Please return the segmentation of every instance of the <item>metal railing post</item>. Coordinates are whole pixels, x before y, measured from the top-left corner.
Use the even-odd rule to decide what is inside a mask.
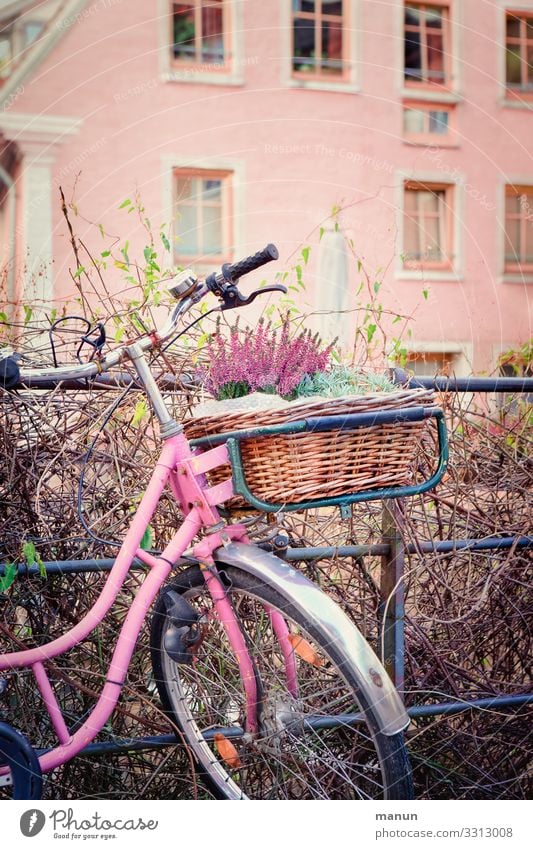
[[[403,523],[402,500],[383,501],[382,522],[382,541],[389,546],[388,553],[381,556],[380,585],[381,598],[379,618],[380,622],[380,655],[387,671],[397,689],[402,692],[404,688],[405,668],[404,616],[405,592],[403,579],[405,559],[405,549],[402,536],[400,532]]]

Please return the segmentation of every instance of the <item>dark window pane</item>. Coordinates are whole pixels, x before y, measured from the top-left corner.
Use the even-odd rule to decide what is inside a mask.
[[[203,180],[203,199],[212,203],[215,202],[220,202],[221,198],[222,183],[221,179]]]
[[[411,26],[420,26],[420,11],[417,7],[409,6],[405,6],[405,24]]]
[[[406,34],[405,43],[405,78],[411,79],[422,80],[422,58],[420,41],[420,37],[418,33],[410,32]]]
[[[316,11],[316,4],[315,0],[293,0],[292,6],[293,12],[298,13],[298,12],[313,13]]]
[[[223,17],[222,7],[220,3],[215,7],[211,2],[202,6],[202,60],[208,62],[224,62]]]
[[[195,59],[195,32],[194,9],[191,5],[181,4],[174,4],[173,26],[174,38],[173,50],[175,58],[186,59]]]
[[[506,27],[507,37],[513,37],[518,38],[520,35],[520,23],[519,19],[513,16],[507,16]]]
[[[506,80],[509,85],[521,85],[521,64],[520,49],[519,45],[512,45],[507,47],[506,54]]]
[[[444,111],[435,111],[431,110],[429,114],[429,133],[446,134],[448,130],[448,112]]]
[[[332,74],[338,74],[342,73],[342,21],[337,22],[323,22],[322,27],[322,59],[321,66],[323,71]]]
[[[526,35],[527,39],[533,39],[533,18],[528,18],[527,20],[526,31]]]
[[[343,3],[338,0],[322,0],[322,13],[326,15],[330,15],[335,16],[342,17],[343,8],[342,10]]]
[[[293,66],[296,71],[314,71],[316,63],[315,54],[315,25],[314,21],[302,19],[295,19],[294,24],[294,53]]]
[[[426,26],[429,27],[442,29],[443,23],[442,11],[435,9],[431,10],[425,10],[425,16]]]

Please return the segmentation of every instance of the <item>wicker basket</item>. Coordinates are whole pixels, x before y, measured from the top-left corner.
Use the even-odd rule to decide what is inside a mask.
[[[383,424],[351,430],[286,434],[246,439],[241,442],[242,457],[247,484],[257,498],[278,504],[291,504],[385,487],[407,485],[414,481],[421,439],[430,424],[426,421]],[[276,410],[245,412],[191,419],[184,423],[186,436],[191,439],[227,432],[296,421],[311,416],[329,416],[419,406],[435,406],[434,394],[431,390],[416,389],[347,397],[326,401],[296,404]],[[230,475],[230,467],[219,467],[208,475],[211,486],[219,483]],[[246,502],[238,495],[224,506],[228,509],[242,509]]]

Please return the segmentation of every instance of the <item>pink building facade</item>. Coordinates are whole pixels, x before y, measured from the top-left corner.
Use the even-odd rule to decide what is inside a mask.
[[[59,185],[70,199],[75,188],[77,233],[97,251],[104,250],[93,222],[141,249],[146,241],[137,217],[118,207],[138,190],[152,224],[169,226],[174,263],[203,269],[253,252],[271,240],[279,246],[283,270],[295,265],[302,246],[311,246],[303,293],[295,297],[303,312],[339,311],[336,320],[313,318],[351,346],[356,318],[353,308],[367,297],[359,292],[363,266],[372,281],[383,281],[378,297],[392,314],[412,315],[409,358],[418,372],[432,373],[442,368],[462,374],[495,370],[500,353],[532,337],[533,209],[533,2],[434,0],[430,3],[368,0],[190,0],[186,2],[106,0],[6,0],[0,10],[0,238],[7,298],[64,302],[76,292],[68,270],[76,267],[59,201]],[[121,287],[120,272],[111,266],[106,277],[109,287]]]

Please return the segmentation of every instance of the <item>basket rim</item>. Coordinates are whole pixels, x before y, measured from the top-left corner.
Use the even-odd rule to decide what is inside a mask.
[[[396,392],[378,392],[361,395],[347,395],[336,398],[320,398],[314,401],[305,400],[300,403],[293,402],[283,407],[260,410],[227,411],[216,415],[191,417],[182,422],[186,432],[198,429],[217,428],[221,426],[225,429],[224,422],[229,420],[237,422],[242,421],[245,427],[250,421],[258,426],[265,424],[264,420],[269,420],[273,423],[296,420],[308,413],[328,407],[328,414],[334,415],[337,407],[341,408],[338,412],[343,413],[346,406],[355,407],[380,404],[385,407],[392,405],[400,405],[407,401],[416,401],[420,403],[424,398],[424,404],[430,406],[437,402],[434,390],[422,388],[412,389],[402,389]]]

